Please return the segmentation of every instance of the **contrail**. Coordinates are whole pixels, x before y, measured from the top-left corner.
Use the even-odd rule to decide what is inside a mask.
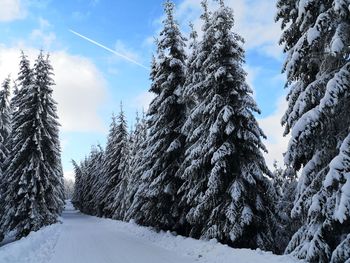
[[[70,32],[92,43],[120,57],[128,61],[145,69],[149,70],[149,68],[130,58],[103,45],[91,39],[76,32],[70,29],[69,30]]]

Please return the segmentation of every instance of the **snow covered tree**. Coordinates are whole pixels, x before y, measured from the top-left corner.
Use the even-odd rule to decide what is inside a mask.
[[[287,246],[293,234],[299,229],[300,225],[300,221],[296,219],[292,219],[290,215],[294,203],[294,199],[296,194],[297,178],[295,171],[289,168],[285,169],[279,168],[276,161],[274,164],[274,169],[273,186],[276,192],[276,214],[278,222],[278,227],[276,233],[275,243],[277,248],[276,253],[283,253]]]
[[[72,202],[75,208],[79,209],[80,211],[81,207],[82,190],[83,182],[83,172],[80,166],[73,160],[72,159],[72,164],[73,166],[75,179],[74,190],[72,198]]]
[[[32,84],[33,80],[33,73],[30,67],[30,63],[27,57],[22,50],[20,63],[19,67],[20,69],[18,77],[19,86],[24,90],[25,90]],[[0,182],[0,200],[1,205],[0,209],[5,209],[4,206],[5,206],[4,193],[7,188],[6,180],[3,173],[3,177]],[[11,114],[14,115],[16,110],[18,109],[18,103],[20,95],[18,90],[14,95],[11,100]],[[1,222],[3,219],[4,212],[0,211],[0,236],[0,240],[4,238],[3,233],[7,231],[1,224]],[[13,140],[12,141],[11,136],[7,142],[7,149],[11,149],[15,146],[11,144]],[[2,170],[5,170],[6,161],[2,165]],[[20,93],[24,94],[25,92]]]
[[[17,81],[13,81],[13,89],[12,87],[13,92],[12,99],[10,101],[10,105],[11,115],[16,109],[15,102],[14,97],[15,99],[19,92],[18,86],[16,82]]]
[[[4,81],[2,85],[2,89],[0,91],[0,180],[1,180],[3,173],[4,167],[4,163],[8,155],[8,147],[7,143],[10,135],[11,129],[11,110],[9,101],[10,91],[10,79],[9,77],[4,80]]]
[[[132,153],[132,148],[134,136],[132,130],[129,134],[129,136],[124,138],[120,145],[121,149],[119,166],[118,168],[120,172],[120,181],[117,185],[114,190],[113,210],[113,214],[112,218],[120,220],[123,220],[126,212],[128,208],[128,204],[124,202],[125,198],[128,194],[129,186],[131,179],[132,169],[131,171]]]
[[[63,175],[61,166],[59,141],[56,103],[53,99],[51,86],[55,84],[51,77],[53,73],[50,63],[41,52],[36,60],[33,76],[26,57],[22,54],[21,67],[19,77],[21,89],[16,100],[17,109],[13,115],[10,153],[7,161],[4,180],[2,184],[2,191],[5,210],[1,220],[1,232],[6,233],[15,231],[17,239],[27,235],[31,232],[39,229],[43,226],[55,223],[63,207]]]
[[[181,103],[186,107],[186,116],[189,115],[192,109],[196,104],[195,98],[193,97],[191,93],[193,89],[193,86],[200,82],[200,78],[202,77],[202,73],[197,70],[198,68],[196,64],[196,60],[198,49],[198,35],[194,28],[194,24],[190,23],[191,32],[190,34],[189,55],[186,64],[186,75],[185,82],[183,86],[183,90],[181,94],[180,99]]]
[[[9,83],[11,82],[9,77],[4,80],[2,85],[2,89],[0,91],[0,187],[4,180],[5,162],[9,152],[8,149],[8,141],[11,130],[11,112],[9,103],[10,87]],[[2,193],[1,192],[1,186],[0,188],[0,215],[4,213],[4,208],[5,210],[4,204],[1,200]],[[0,241],[4,238],[0,226]]]
[[[292,218],[299,218],[303,224],[295,234],[287,247],[286,252],[309,262],[345,262],[350,259],[346,250],[348,244],[347,236],[350,232],[349,210],[345,211],[342,217],[338,217],[338,207],[342,206],[340,197],[346,195],[346,175],[342,178],[341,174],[349,168],[349,164],[345,161],[341,161],[340,170],[335,160],[345,160],[347,139],[350,123],[350,90],[349,86],[350,74],[349,50],[350,30],[350,13],[347,1],[337,0],[294,1],[284,0],[279,0],[277,5],[278,9],[277,20],[281,20],[284,31],[280,40],[288,57],[283,69],[287,76],[286,86],[290,89],[287,98],[289,105],[281,123],[285,126],[285,134],[290,133],[292,137],[285,156],[285,162],[290,168],[301,172],[292,214]]]
[[[127,190],[122,200],[122,205],[125,209],[124,220],[129,221],[131,217],[135,212],[130,208],[134,200],[134,197],[138,189],[141,182],[142,171],[141,166],[143,159],[143,152],[145,151],[147,135],[147,127],[146,118],[144,112],[140,120],[137,114],[136,120],[135,133],[134,131],[133,142],[131,148],[130,172],[127,186]]]
[[[18,104],[26,93],[28,88],[32,85],[34,77],[34,73],[32,68],[31,68],[29,59],[28,58],[24,53],[25,52],[21,51],[21,58],[19,66],[19,72],[17,80],[17,82],[15,82],[14,91],[14,95],[11,100],[11,108],[13,113],[19,109],[19,104]]]
[[[110,125],[110,128],[107,140],[107,143],[105,151],[105,155],[103,163],[103,171],[100,179],[101,185],[97,192],[97,197],[96,195],[98,206],[98,216],[105,216],[104,209],[107,204],[106,201],[106,191],[107,185],[110,181],[112,184],[112,177],[115,177],[117,173],[117,165],[114,163],[118,155],[118,150],[115,145],[116,145],[116,133],[117,127],[115,115],[113,113],[112,117],[112,121]],[[113,189],[113,185],[107,187],[110,189]]]
[[[148,128],[147,145],[145,148],[143,161],[141,168],[143,172],[142,181],[134,200],[131,210],[134,212],[131,217],[135,219],[140,224],[153,226],[163,229],[171,229],[178,220],[177,209],[176,205],[178,200],[177,191],[182,181],[174,176],[181,162],[184,148],[184,140],[180,130],[185,116],[184,107],[179,102],[179,96],[185,80],[185,63],[186,57],[184,49],[185,45],[185,39],[181,33],[177,22],[174,17],[174,5],[171,1],[166,1],[164,7],[166,15],[157,45],[157,53],[152,65],[151,80],[152,82],[150,90],[156,95],[155,99],[151,102],[148,113]]]
[[[113,216],[115,208],[114,204],[116,186],[120,183],[121,179],[121,164],[124,151],[124,147],[126,147],[127,138],[128,136],[127,125],[124,113],[121,106],[121,110],[118,116],[118,121],[116,122],[114,117],[113,117],[108,140],[105,152],[104,168],[103,175],[101,179],[101,184],[102,186],[99,190],[98,195],[100,210],[100,216],[111,217]]]
[[[244,51],[241,46],[243,41],[241,37],[232,31],[234,25],[233,10],[220,1],[218,9],[211,15],[207,10],[207,2],[203,1],[204,11],[204,32],[203,39],[199,44],[195,61],[196,71],[202,73],[199,78],[189,84],[188,94],[195,98],[196,104],[187,120],[183,130],[187,135],[188,146],[184,163],[180,175],[184,182],[179,191],[183,197],[182,202],[188,205],[186,219],[191,226],[190,236],[204,238],[215,238],[222,242],[238,247],[273,249],[273,234],[275,222],[273,214],[273,195],[272,186],[267,178],[271,173],[265,163],[262,153],[266,149],[260,140],[265,137],[253,114],[259,111],[251,95],[252,91],[246,83],[246,74],[242,68],[244,61]]]
[[[104,152],[101,146],[92,146],[90,154],[85,158],[80,167],[75,167],[76,175],[81,180],[78,182],[78,186],[77,190],[80,192],[76,195],[79,197],[79,209],[84,213],[91,215],[98,215],[98,202],[97,193],[100,188],[100,183],[101,175],[103,170]]]

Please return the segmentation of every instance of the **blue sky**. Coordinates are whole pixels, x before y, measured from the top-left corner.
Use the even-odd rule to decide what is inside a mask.
[[[55,97],[59,104],[59,112],[61,127],[62,156],[64,169],[66,176],[71,176],[71,159],[81,160],[88,152],[92,144],[100,143],[104,145],[112,111],[119,112],[119,102],[122,101],[131,127],[133,123],[136,111],[146,107],[152,97],[148,92],[149,84],[149,71],[115,55],[71,33],[71,29],[100,43],[144,65],[149,66],[151,55],[154,49],[153,41],[161,27],[161,20],[163,15],[162,0],[133,1],[127,0],[64,0],[60,1],[46,0],[0,0],[0,82],[10,73],[15,77],[17,73],[19,50],[23,50],[34,60],[40,48],[51,53],[51,58],[56,76]],[[282,129],[279,124],[281,116],[285,108],[283,82],[284,76],[280,74],[283,61],[282,51],[278,44],[280,33],[279,25],[274,23],[275,6],[273,1],[249,0],[226,0],[227,4],[234,8],[236,20],[236,29],[246,40],[245,44],[247,60],[246,69],[248,73],[248,80],[255,92],[254,96],[263,113],[257,118],[268,137],[266,144],[270,152],[266,159],[270,165],[273,159],[282,160],[282,153],[286,147],[287,138],[282,138]],[[183,29],[184,33],[188,34],[188,24],[190,20],[194,22],[196,28],[200,30],[200,0],[176,0],[177,18]],[[213,3],[210,8],[216,8]]]

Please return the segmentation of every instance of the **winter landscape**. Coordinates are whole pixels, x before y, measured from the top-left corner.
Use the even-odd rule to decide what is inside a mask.
[[[143,262],[278,263],[350,263],[350,45],[350,0],[152,0],[144,2],[99,0],[59,2],[47,0],[0,0],[0,244],[0,263],[134,263]]]

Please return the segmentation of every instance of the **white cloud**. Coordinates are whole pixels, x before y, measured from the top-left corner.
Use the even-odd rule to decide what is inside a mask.
[[[55,88],[57,100],[59,104],[59,115],[61,119],[63,131],[92,131],[103,132],[105,129],[102,121],[98,114],[99,108],[104,103],[107,94],[106,87],[106,82],[102,75],[93,63],[85,57],[68,55],[65,51],[60,52],[54,52],[52,55],[52,63],[54,67],[57,87]]]
[[[56,42],[56,34],[48,30],[52,27],[48,20],[47,20],[40,17],[38,19],[39,28],[33,29],[30,35],[30,38],[32,41],[40,43],[42,48],[49,49],[54,42]]]
[[[282,49],[278,44],[281,33],[280,26],[279,24],[274,22],[274,17],[276,12],[275,1],[244,0],[227,0],[226,4],[234,9],[235,23],[236,25],[234,30],[245,38],[245,49],[254,49],[268,56],[278,59],[280,59],[282,55]],[[184,0],[177,6],[177,16],[180,23],[183,28],[188,28],[189,21],[193,21],[195,27],[199,34],[201,33],[201,28],[202,22],[200,18],[202,11],[199,0]],[[209,10],[214,10],[216,5],[210,0]]]
[[[9,22],[17,19],[21,19],[25,17],[26,15],[26,11],[21,0],[0,0],[0,22]]]
[[[58,112],[61,125],[61,130],[65,132],[103,132],[105,129],[103,122],[98,113],[99,109],[104,103],[107,95],[106,86],[106,82],[102,75],[93,63],[89,59],[79,56],[75,56],[63,51],[51,52],[51,61],[54,69],[56,86],[54,88],[54,97],[58,103]],[[17,76],[20,53],[20,49],[23,49],[33,63],[39,51],[29,48],[8,48],[0,45],[0,82],[11,72],[12,78],[16,78]]]
[[[40,28],[43,29],[51,27],[51,25],[49,21],[41,17],[39,17],[38,20]]]
[[[31,32],[30,36],[32,40],[39,41],[42,43],[42,48],[48,49],[51,47],[52,43],[54,43],[56,39],[56,37],[55,33],[51,32],[46,32],[40,29],[35,29]]]
[[[287,103],[284,97],[278,100],[277,107],[276,111],[272,114],[264,118],[258,120],[260,126],[266,135],[267,136],[267,140],[265,144],[269,152],[269,153],[265,155],[266,161],[268,166],[272,169],[273,167],[273,162],[276,161],[278,162],[279,166],[283,166],[284,162],[283,161],[283,153],[286,152],[290,136],[283,137],[284,128],[280,125],[282,117],[285,112],[287,107]]]

